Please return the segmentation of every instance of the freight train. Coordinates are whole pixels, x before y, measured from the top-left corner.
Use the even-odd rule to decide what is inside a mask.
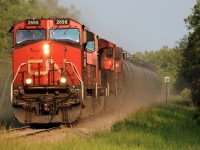
[[[28,19],[18,23],[11,27],[10,32],[12,36],[13,48],[12,52],[13,74],[13,79],[11,85],[11,101],[15,118],[20,122],[26,124],[38,124],[61,123],[71,123],[79,119],[82,114],[89,115],[94,114],[111,109],[120,109],[119,106],[126,102],[125,96],[131,93],[135,96],[150,95],[156,95],[160,88],[161,82],[159,77],[156,72],[147,65],[138,61],[132,57],[128,57],[128,53],[114,43],[99,37],[90,31],[82,24],[70,18],[50,18],[46,19],[42,18],[40,19]]]

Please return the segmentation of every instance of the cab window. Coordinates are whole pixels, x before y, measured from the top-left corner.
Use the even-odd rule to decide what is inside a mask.
[[[46,31],[47,30],[41,29],[25,29],[21,30],[17,30],[16,35],[16,43],[19,44],[26,41],[30,41],[43,40],[45,39]]]
[[[88,43],[87,41],[86,48],[87,50],[91,51],[95,51],[95,46],[94,41],[89,41]]]
[[[113,56],[113,49],[111,48],[107,48],[106,51],[106,57],[108,58],[112,58]]]
[[[121,51],[116,50],[115,53],[115,60],[121,60]]]

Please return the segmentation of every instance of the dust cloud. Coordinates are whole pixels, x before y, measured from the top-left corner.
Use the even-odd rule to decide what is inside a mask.
[[[148,95],[144,95],[135,97],[135,95],[133,94],[129,94],[120,97],[121,101],[120,106],[114,109],[114,108],[110,110],[100,112],[98,115],[93,115],[89,116],[86,118],[82,118],[79,120],[77,125],[76,128],[81,128],[93,131],[110,130],[113,124],[128,117],[128,115],[132,114],[133,113],[142,108],[151,106],[152,105],[161,101],[161,94],[159,93],[160,91],[156,93],[157,94],[152,96]],[[113,105],[115,105],[114,102],[113,100]]]

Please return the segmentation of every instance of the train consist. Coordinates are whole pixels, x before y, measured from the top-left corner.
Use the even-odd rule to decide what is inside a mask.
[[[19,122],[27,124],[69,123],[76,121],[82,114],[89,115],[115,108],[120,110],[119,106],[126,102],[125,96],[130,93],[135,96],[156,95],[160,88],[161,82],[159,77],[153,69],[151,69],[146,65],[128,56],[127,52],[110,41],[101,38],[86,29],[85,26],[69,18],[55,18],[45,19],[28,19],[14,25],[10,30],[13,36],[13,48],[12,52],[13,64],[13,80],[11,84],[11,101],[15,117]]]

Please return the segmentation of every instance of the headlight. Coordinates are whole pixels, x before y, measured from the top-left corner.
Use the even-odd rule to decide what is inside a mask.
[[[27,78],[26,80],[26,84],[30,85],[32,83],[32,79],[31,78]]]
[[[49,44],[44,44],[43,47],[43,53],[46,55],[48,55],[50,52]]]
[[[65,77],[61,77],[60,80],[61,83],[64,84],[68,81],[67,80]]]

